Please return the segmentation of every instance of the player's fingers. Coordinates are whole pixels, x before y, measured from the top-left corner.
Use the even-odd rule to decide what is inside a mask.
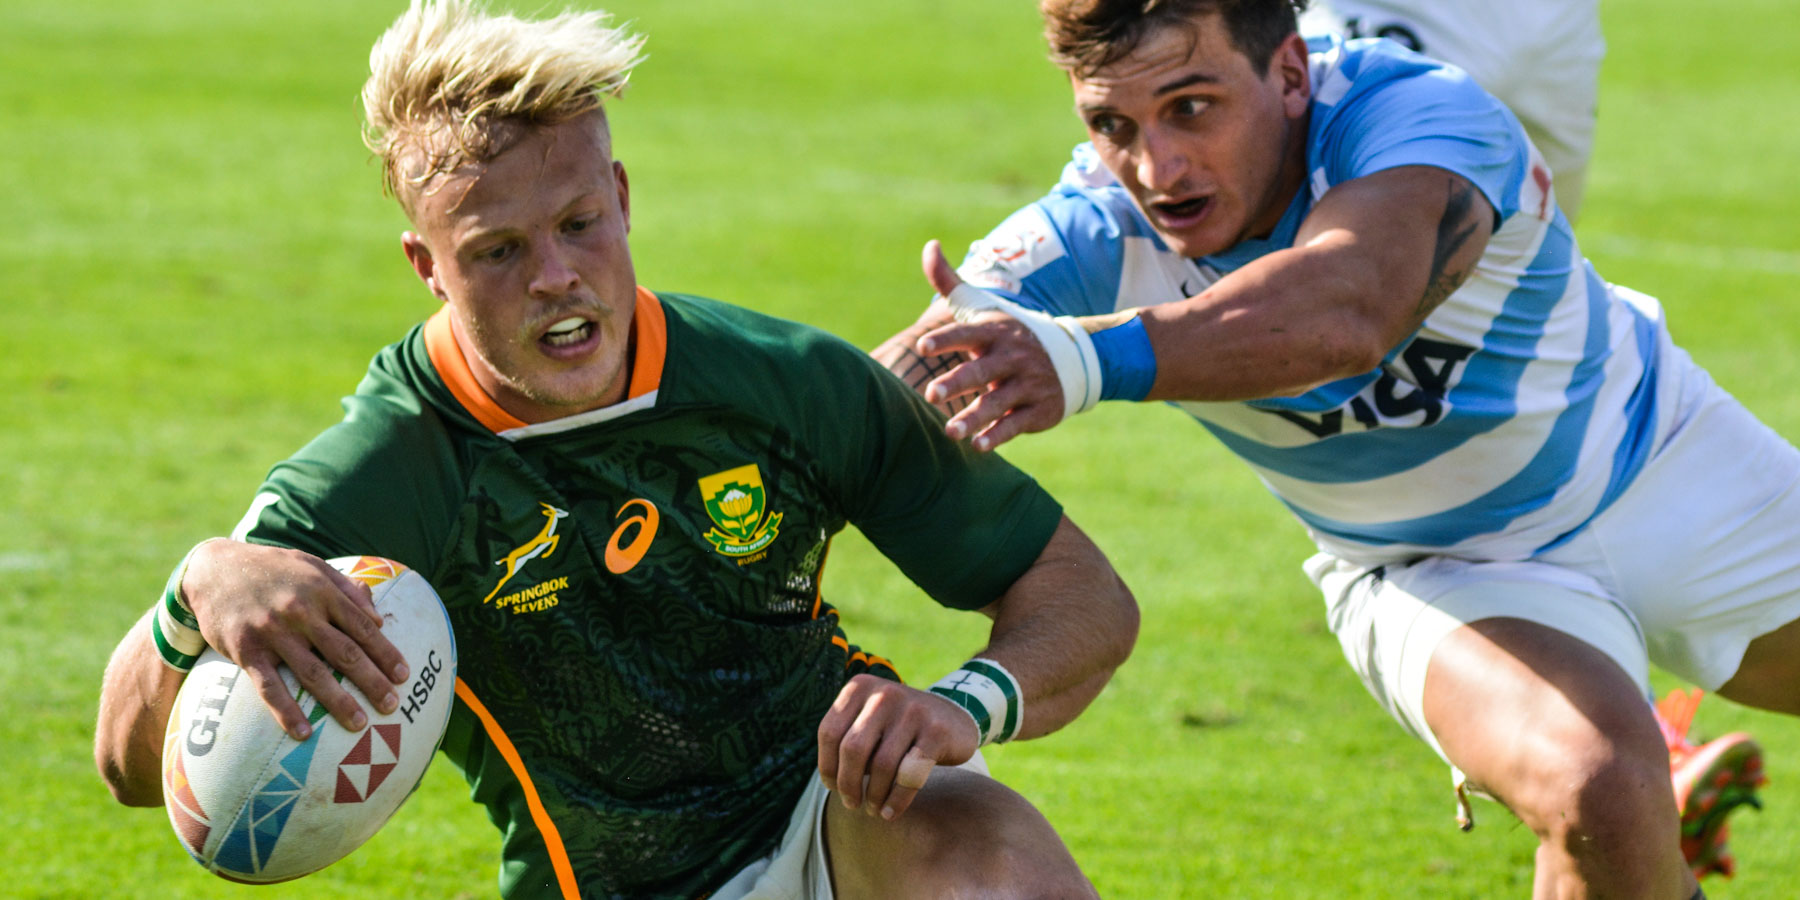
[[[879,813],[883,819],[892,820],[905,812],[926,783],[937,762],[916,745],[909,748],[899,764],[893,787]]]
[[[891,792],[895,786],[904,755],[914,745],[915,732],[904,716],[886,724],[876,749],[870,761],[861,808],[870,815],[876,814],[886,806]]]
[[[356,595],[350,595],[331,604],[329,611],[330,622],[353,642],[354,653],[346,653],[344,661],[356,668],[338,668],[372,699],[390,691],[390,684],[403,684],[410,673],[405,657],[381,631],[382,619],[365,614],[365,609],[372,611],[372,604],[367,607],[358,606]],[[327,659],[335,665],[339,665],[340,657],[327,652]],[[363,602],[368,602],[364,587]],[[350,580],[360,588],[360,583]]]
[[[276,650],[302,688],[309,693],[344,727],[353,732],[362,730],[367,724],[367,717],[360,704],[339,684],[336,671],[313,649],[321,637],[313,637],[311,643],[298,639],[278,645]],[[324,643],[330,644],[332,639],[326,637]]]
[[[1011,410],[975,436],[969,443],[977,450],[984,452],[992,451],[1008,441],[1022,434],[1040,432],[1053,427],[1061,418],[1061,410],[1051,410],[1046,404],[1035,404]]]
[[[990,433],[1009,419],[1028,413],[1044,405],[1043,398],[1034,395],[1028,386],[1009,381],[1001,383],[979,396],[965,408],[950,418],[946,424],[946,434],[954,440],[989,435],[987,442],[974,444],[978,450],[986,450],[998,445],[996,438],[1009,438],[1018,432],[1019,427],[1035,423],[1042,415],[1029,416],[1029,421],[1016,422],[996,434]],[[1042,427],[1054,424],[1053,420]]]
[[[1060,382],[1056,380],[1053,370],[1047,370],[1041,349],[1017,321],[996,312],[993,318],[939,330],[958,340],[944,342],[940,345],[947,354],[962,348],[974,348],[967,359],[926,385],[925,396],[928,402],[940,403],[953,398],[980,392],[998,385],[1038,386],[1037,390],[1060,396]]]
[[[287,686],[277,673],[273,658],[258,658],[254,660],[240,660],[239,665],[279,726],[296,740],[302,741],[311,735],[312,728],[293,697],[289,693]]]
[[[869,774],[872,758],[879,744],[884,716],[882,695],[875,694],[866,698],[854,722],[839,743],[839,755],[837,777],[837,790],[846,808],[855,809],[863,805],[865,794],[865,776]]]
[[[319,629],[310,637],[319,655],[329,667],[352,683],[385,715],[398,707],[398,697],[388,676],[383,674],[383,667],[392,672],[396,666],[404,667],[404,662],[379,661],[372,652],[364,652],[372,640],[387,648],[395,659],[403,659],[385,638],[357,611],[353,609],[334,613],[331,622],[335,627]]]
[[[321,560],[316,564],[334,584],[337,589],[378,628],[382,625],[382,615],[375,609],[370,588],[360,580],[352,578]]]
[[[922,250],[922,269],[927,280],[938,295],[948,297],[962,281],[944,255],[939,240],[932,239],[927,241]]]
[[[990,329],[983,328],[981,323],[950,322],[936,327],[920,335],[914,346],[915,351],[927,358],[958,352],[977,357],[985,352],[992,336]]]
[[[1010,341],[1035,341],[1017,320],[1000,310],[977,312],[966,321],[954,321],[937,326],[921,334],[915,344],[915,348],[921,355],[929,357],[958,352],[980,357],[992,353],[996,345],[1004,346]]]
[[[983,408],[982,403],[989,395],[984,394],[955,415],[950,418],[945,427],[945,434],[953,440],[961,440],[971,435],[979,434],[985,431],[997,421],[998,416],[1004,414],[1004,407],[991,402]]]
[[[929,403],[940,404],[952,399],[980,393],[987,388],[991,380],[986,373],[993,366],[978,357],[959,363],[948,372],[928,382],[922,394]]]
[[[853,723],[860,704],[856,699],[861,689],[854,678],[840,692],[838,697],[822,719],[818,731],[818,768],[823,781],[828,790],[837,791],[841,741]]]

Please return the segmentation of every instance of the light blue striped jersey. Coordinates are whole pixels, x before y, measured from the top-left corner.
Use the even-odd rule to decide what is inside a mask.
[[[1549,172],[1510,112],[1458,70],[1381,41],[1322,38],[1310,45],[1313,100],[1307,156],[1308,180],[1269,239],[1249,239],[1215,256],[1192,260],[1168,251],[1089,145],[1078,146],[1057,187],[974,244],[960,271],[967,280],[1055,314],[1089,315],[1183,299],[1265,253],[1291,246],[1303,217],[1332,185],[1391,167],[1425,164],[1457,172],[1481,190],[1500,221],[1472,276],[1373,370],[1295,395],[1241,403],[1177,403],[1243,459],[1307,526],[1323,551],[1378,563],[1437,553],[1485,559],[1522,559],[1561,541],[1606,507],[1644,464],[1655,418],[1653,380],[1663,318],[1656,300],[1603,282],[1581,255],[1568,224],[1555,205]]]

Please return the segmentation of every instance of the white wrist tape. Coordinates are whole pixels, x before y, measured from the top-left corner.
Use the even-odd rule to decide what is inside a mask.
[[[165,592],[164,598],[156,606],[152,625],[153,639],[158,653],[163,662],[172,668],[185,672],[191,670],[206,645],[199,629],[183,622],[180,613],[169,609],[173,605]]]
[[[189,607],[182,592],[182,583],[193,554],[204,544],[217,538],[209,538],[192,548],[170,576],[162,596],[155,606],[151,624],[153,642],[160,657],[165,664],[181,672],[190,672],[206,645],[196,618]]]
[[[988,659],[977,658],[971,660],[933,685],[929,691],[949,699],[967,712],[975,722],[980,746],[1007,741],[1017,735],[1022,725],[1022,698],[1017,679],[1000,664]]]
[[[966,283],[961,283],[944,299],[958,322],[967,322],[981,311],[998,310],[1022,323],[1038,341],[1048,356],[1062,388],[1064,403],[1064,419],[1091,409],[1099,402],[1101,394],[1101,376],[1098,355],[1088,332],[1073,316],[1052,317]]]

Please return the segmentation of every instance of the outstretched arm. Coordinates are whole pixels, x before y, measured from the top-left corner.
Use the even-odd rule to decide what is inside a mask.
[[[1129,654],[1139,627],[1135,599],[1097,547],[1065,516],[1037,559],[998,600],[981,611],[993,619],[989,644],[976,658],[996,662],[1017,680],[1019,712],[1016,739],[1036,738],[1062,728],[1088,706]],[[971,758],[982,739],[968,711],[945,697],[870,676],[856,676],[845,687],[819,727],[820,772],[848,807],[862,806],[889,819],[904,812],[937,764],[957,765]]]
[[[1303,223],[1292,247],[1268,254],[1227,275],[1193,298],[1106,315],[1063,320],[1095,342],[1099,333],[1141,322],[1143,343],[1134,351],[1153,373],[1147,389],[1135,399],[1226,401],[1297,395],[1320,384],[1370,371],[1470,275],[1491,237],[1495,213],[1485,197],[1464,177],[1432,166],[1408,166],[1381,171],[1337,185],[1324,195]],[[929,382],[925,397],[935,403],[985,390],[983,396],[951,419],[946,431],[954,437],[972,437],[975,448],[989,450],[1019,434],[1044,430],[1065,418],[1069,376],[1052,365],[1041,336],[1056,331],[1027,329],[1019,317],[990,310],[924,333],[915,346],[922,357],[965,352],[971,361]],[[950,296],[961,283],[948,266],[927,256],[927,278],[941,295]]]

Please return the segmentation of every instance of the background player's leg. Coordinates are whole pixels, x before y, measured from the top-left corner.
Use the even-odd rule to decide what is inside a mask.
[[[1487,618],[1457,629],[1436,646],[1424,685],[1423,709],[1428,724],[1451,761],[1478,787],[1505,803],[1539,838],[1536,896],[1567,898],[1602,896],[1687,900],[1697,888],[1679,849],[1677,813],[1670,782],[1666,747],[1639,686],[1605,654],[1570,635],[1531,621]]]
[[[1757,638],[1750,643],[1736,673],[1714,693],[1746,705],[1800,716],[1800,620],[1796,620]]]
[[[989,777],[960,769],[939,767],[903,815],[892,821],[845,808],[835,794],[826,802],[825,841],[837,900],[899,900],[903,898],[1094,898],[1098,896],[1046,819],[1021,795]]]

